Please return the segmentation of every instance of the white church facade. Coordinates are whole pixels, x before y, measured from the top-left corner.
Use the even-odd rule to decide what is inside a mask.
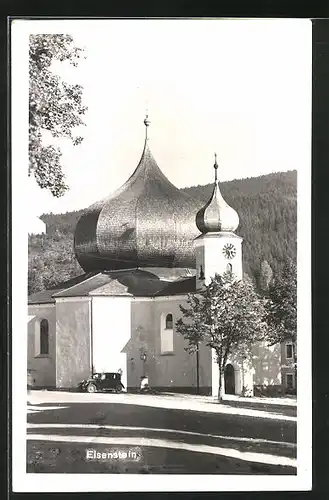
[[[208,347],[201,345],[197,356],[187,353],[185,339],[176,331],[175,324],[181,315],[180,306],[186,304],[187,293],[195,293],[215,275],[231,270],[240,280],[243,276],[242,262],[243,240],[236,232],[239,224],[238,214],[223,199],[217,177],[217,161],[215,161],[215,182],[210,200],[204,207],[173,186],[160,170],[151,153],[147,134],[149,123],[146,117],[144,122],[146,129],[145,145],[139,164],[127,182],[112,195],[88,208],[77,223],[74,243],[76,256],[85,273],[52,289],[36,293],[29,297],[28,315],[28,369],[34,370],[35,386],[62,389],[76,388],[78,382],[96,372],[111,372],[122,371],[122,382],[128,391],[138,391],[142,375],[147,374],[151,387],[161,391],[174,391],[216,395],[218,388],[218,368]],[[285,382],[282,378],[282,357],[285,347],[278,345],[269,347],[264,344],[256,344],[253,357],[248,363],[229,358],[225,372],[225,389],[227,393],[253,395],[257,390],[284,391]]]

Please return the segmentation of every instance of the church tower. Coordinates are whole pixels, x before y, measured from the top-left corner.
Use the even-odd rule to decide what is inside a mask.
[[[232,272],[237,279],[242,279],[243,275],[242,264],[242,238],[234,233],[239,224],[239,217],[236,211],[225,202],[220,191],[217,175],[218,166],[217,161],[217,156],[215,153],[215,162],[214,166],[215,174],[215,180],[212,194],[210,199],[203,208],[199,210],[196,216],[196,224],[199,230],[202,234],[195,239],[196,255],[196,289],[199,290],[204,285],[208,285],[211,278],[218,274],[223,274],[226,272]]]

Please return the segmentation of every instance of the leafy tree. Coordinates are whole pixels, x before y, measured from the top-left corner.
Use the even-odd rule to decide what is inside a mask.
[[[182,334],[188,342],[187,352],[195,353],[201,342],[215,351],[219,370],[219,381],[218,400],[222,401],[224,389],[222,381],[227,360],[230,354],[247,356],[251,354],[252,347],[255,342],[263,339],[266,334],[266,325],[263,321],[264,311],[264,299],[258,296],[252,283],[249,279],[237,281],[231,273],[226,273],[222,276],[216,274],[209,285],[203,287],[201,291],[196,294],[188,294],[187,307],[180,306],[185,322],[181,317],[176,323],[177,331]]]
[[[82,274],[83,272],[76,259],[73,250],[73,241],[67,238],[57,241],[51,236],[46,235],[38,236],[34,235],[29,237],[29,259],[28,282],[28,293],[30,294],[50,288],[60,283]]]
[[[61,147],[44,144],[44,134],[47,130],[53,138],[67,138],[75,145],[80,144],[83,138],[73,133],[74,128],[84,124],[81,117],[85,112],[87,108],[82,105],[82,87],[78,85],[70,85],[52,71],[51,66],[54,61],[67,61],[76,67],[82,54],[82,49],[75,47],[71,36],[59,34],[37,34],[30,35],[29,58],[29,175],[33,174],[39,187],[48,189],[56,198],[62,196],[68,188],[66,184],[61,162]]]
[[[296,265],[292,260],[288,260],[285,264],[281,272],[277,273],[270,285],[268,295],[269,299],[266,304],[265,309],[265,319],[269,327],[269,340],[271,344],[282,342],[288,339],[296,343],[297,337],[297,270]]]

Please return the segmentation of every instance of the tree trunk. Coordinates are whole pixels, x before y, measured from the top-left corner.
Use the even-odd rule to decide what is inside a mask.
[[[220,404],[223,400],[223,397],[225,393],[224,391],[223,376],[222,376],[223,374],[221,368],[219,368],[219,379],[218,396],[218,402],[220,402]]]

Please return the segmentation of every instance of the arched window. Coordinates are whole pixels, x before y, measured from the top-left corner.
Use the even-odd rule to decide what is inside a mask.
[[[160,348],[161,354],[173,354],[174,346],[174,340],[173,319],[173,315],[170,313],[167,314],[162,312],[161,317],[161,331]]]
[[[47,319],[42,319],[40,323],[40,354],[44,354],[45,355],[49,354],[49,324]]]
[[[228,263],[227,265],[226,272],[231,273],[232,273],[232,264]]]
[[[168,329],[172,330],[173,328],[173,318],[172,314],[167,314],[166,319],[165,328]]]

